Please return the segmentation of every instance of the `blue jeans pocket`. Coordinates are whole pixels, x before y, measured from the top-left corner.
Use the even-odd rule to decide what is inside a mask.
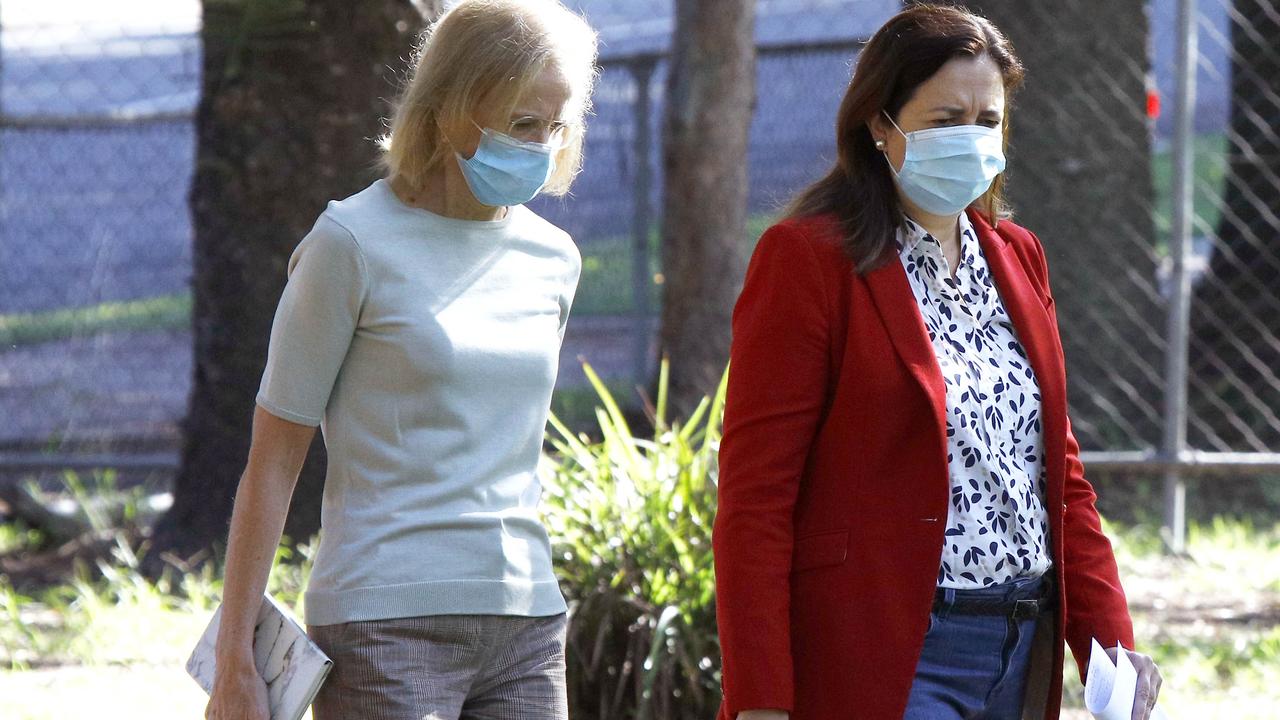
[[[940,620],[936,612],[929,612],[927,628],[925,635],[926,639],[933,633]]]

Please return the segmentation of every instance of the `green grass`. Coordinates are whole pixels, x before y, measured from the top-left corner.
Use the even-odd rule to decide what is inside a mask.
[[[0,623],[0,665],[19,670],[49,664],[99,665],[150,662],[184,650],[174,640],[197,635],[211,615],[221,594],[221,581],[208,564],[199,572],[166,574],[155,583],[142,576],[140,559],[129,539],[138,535],[138,504],[142,497],[141,489],[119,490],[115,470],[104,470],[82,476],[69,470],[63,475],[61,492],[39,494],[65,496],[77,502],[94,536],[111,541],[110,556],[96,562],[92,568],[80,563],[65,583],[30,595],[17,592],[7,577],[0,575],[0,612],[8,621]],[[277,551],[277,571],[272,574],[270,589],[280,600],[301,612],[302,591],[309,573],[311,548],[304,545],[294,552],[285,541]],[[0,547],[4,553],[35,552],[45,548],[43,535],[17,524],[0,524]],[[98,502],[109,499],[122,503],[121,524],[117,528]]]
[[[151,584],[139,577],[131,551],[118,548],[101,579],[76,578],[30,597],[21,595],[0,579],[0,669],[0,705],[0,717],[40,720],[90,714],[96,717],[145,718],[197,717],[204,697],[180,669],[221,593],[221,581],[210,574],[194,575],[179,583]],[[1146,527],[1108,527],[1132,604],[1140,649],[1155,656],[1165,675],[1164,704],[1177,717],[1267,717],[1280,700],[1280,622],[1224,623],[1211,621],[1226,606],[1274,608],[1280,592],[1280,527],[1261,529],[1246,523],[1221,521],[1191,527],[1187,559],[1161,556],[1158,534]],[[630,553],[651,551],[642,545],[603,545],[599,553],[591,548],[616,529],[618,537],[644,536],[663,543],[700,534],[660,524],[613,527],[610,523],[632,511],[624,507],[609,510],[610,498],[566,504],[576,512],[590,513],[601,526],[588,532],[556,531],[562,550],[577,542],[573,563],[561,562],[562,577],[592,577],[590,583],[639,583],[656,600],[640,607],[647,622],[657,622],[664,604],[700,613],[707,599],[690,595],[680,587],[705,587],[706,548],[674,545],[668,572],[611,575],[628,566]],[[690,487],[674,475],[658,481],[672,484],[665,494],[625,483],[618,488],[637,509],[656,503],[684,519]],[[309,562],[309,552],[285,558],[272,574],[272,592],[296,606]],[[574,453],[584,461],[595,455],[620,472],[635,461],[616,435],[596,450],[585,446]],[[1066,717],[1079,717],[1082,693],[1073,662],[1067,661]],[[687,461],[659,454],[646,457],[669,469]],[[1180,618],[1177,607],[1202,607],[1204,611]],[[669,429],[664,444],[673,442],[680,429]],[[574,483],[575,492],[588,492],[590,483]],[[566,587],[571,597],[583,595],[583,588]],[[662,634],[652,623],[640,631]],[[598,554],[600,566],[583,563]],[[1153,605],[1162,600],[1170,607],[1158,611]]]
[[[13,346],[65,339],[109,331],[125,331],[188,328],[191,322],[192,298],[190,292],[136,300],[104,303],[92,306],[32,313],[0,315],[0,345]]]
[[[715,666],[708,530],[715,497],[708,491],[717,432],[716,408],[706,408],[699,420],[682,424],[660,421],[652,437],[633,438],[611,399],[597,414],[602,439],[593,442],[562,426],[553,435],[559,450],[544,463],[544,510],[557,553],[557,569],[566,593],[583,614],[572,629],[582,642],[597,635],[590,623],[593,612],[617,624],[611,632],[631,640],[608,648],[596,658],[624,658],[631,665],[596,677],[632,678],[659,698],[677,688],[710,692]],[[198,717],[205,699],[181,667],[221,595],[222,581],[210,571],[152,583],[142,578],[134,550],[121,538],[91,578],[87,568],[54,588],[21,593],[0,575],[0,717],[34,720],[80,716],[138,718]],[[1280,526],[1221,519],[1190,526],[1186,557],[1165,557],[1158,531],[1149,525],[1107,525],[1133,611],[1138,649],[1154,656],[1165,674],[1164,704],[1174,717],[1269,717],[1280,700]],[[301,613],[301,595],[310,567],[310,546],[293,555],[282,549],[271,577],[271,592]],[[0,548],[10,553],[37,546],[41,538],[28,530],[0,524]],[[1082,692],[1073,661],[1067,660],[1066,718],[1080,718]],[[73,496],[111,488],[110,477],[67,484]],[[653,720],[671,719],[654,705]],[[613,397],[596,378],[595,392]],[[691,672],[702,666],[709,676]]]
[[[122,665],[81,666],[35,669],[21,672],[0,672],[0,718],[7,720],[64,720],[70,718],[98,718],[104,720],[163,720],[203,718],[207,697],[183,669],[184,658],[159,658],[157,662]]]
[[[15,590],[5,577],[0,576],[0,614],[6,619],[0,623],[0,666],[17,671],[56,665],[88,666],[169,663],[184,660],[218,604],[223,584],[208,565],[203,571],[177,576],[169,575],[154,583],[140,573],[138,556],[121,535],[109,560],[97,563],[97,577],[83,566],[64,584],[26,595]],[[298,558],[282,545],[268,590],[301,615],[302,593],[310,567],[310,546],[303,546]]]
[[[109,302],[91,306],[30,313],[0,315],[0,346],[17,346],[66,339],[111,331],[182,329],[190,327],[193,300],[190,292],[126,301]],[[583,269],[574,309],[575,316],[629,315],[634,308],[631,239],[627,237],[609,237],[582,242]],[[650,311],[657,312],[661,294],[660,229],[655,225],[650,235],[647,277],[651,279],[648,287]],[[750,217],[742,249],[749,253],[759,236],[775,219],[771,214]]]
[[[1225,134],[1196,135],[1193,140],[1194,187],[1193,204],[1195,215],[1192,235],[1211,235],[1216,233],[1221,217],[1219,206],[1223,199],[1229,147]],[[1172,227],[1173,159],[1171,150],[1165,150],[1152,155],[1152,175],[1155,199],[1155,228],[1158,247],[1167,248],[1167,240]]]
[[[222,581],[209,572],[187,575],[179,581],[148,582],[137,570],[137,557],[122,543],[109,563],[101,564],[102,578],[90,580],[85,571],[64,585],[25,598],[0,577],[0,610],[8,619],[0,622],[0,669],[0,698],[0,717],[21,720],[52,720],[71,717],[146,718],[202,717],[207,697],[184,671],[186,659],[209,620],[221,595]],[[301,589],[309,566],[309,554],[302,561],[279,564],[271,576],[270,591],[299,610]]]
[[[1252,522],[1220,519],[1189,527],[1187,557],[1173,558],[1161,554],[1162,541],[1153,526],[1105,527],[1113,542],[1134,619],[1138,650],[1154,656],[1165,679],[1162,705],[1176,718],[1223,717],[1268,717],[1280,699],[1280,525],[1259,529]],[[1083,691],[1073,662],[1068,660],[1066,668],[1066,707],[1083,708]]]
[[[605,238],[577,238],[582,255],[582,272],[573,310],[575,316],[593,316],[630,314],[634,309],[632,271],[633,263],[632,242],[630,237],[609,237]],[[661,288],[661,259],[660,228],[656,225],[650,230],[647,276],[651,281],[647,287],[650,311],[656,313],[660,306]],[[759,237],[778,217],[774,214],[758,214],[749,217],[741,249],[745,255],[749,255]]]
[[[0,315],[0,345],[20,345],[67,338],[107,331],[187,328],[190,324],[192,297],[187,293],[36,313]],[[633,312],[632,241],[628,235],[600,238],[579,238],[583,259],[582,274],[574,311],[577,316],[621,315]],[[1221,216],[1219,208],[1226,176],[1228,142],[1224,134],[1195,136],[1193,145],[1195,184],[1195,234],[1202,235],[1215,233]],[[1172,221],[1172,153],[1166,150],[1153,154],[1151,167],[1155,198],[1155,228],[1158,247],[1165,248]],[[660,226],[656,225],[650,230],[646,271],[650,311],[657,312],[661,294],[661,259]],[[774,212],[750,216],[742,250],[748,254],[763,231],[778,218]]]
[[[0,524],[0,556],[23,549],[40,545],[43,540],[41,533],[37,530],[29,528],[20,520],[13,519]]]

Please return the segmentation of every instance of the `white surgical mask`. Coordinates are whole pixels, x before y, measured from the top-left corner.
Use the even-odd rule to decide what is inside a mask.
[[[497,131],[480,127],[482,136],[476,151],[469,160],[455,153],[469,188],[478,201],[485,205],[495,207],[519,205],[529,201],[545,186],[555,168],[554,156],[555,147],[540,143],[523,141]]]
[[[888,162],[897,183],[906,196],[924,211],[941,216],[957,215],[989,189],[994,178],[1004,170],[1003,138],[999,129],[975,125],[951,126],[903,133],[888,114],[883,114],[906,140],[905,156],[902,168],[898,171]]]

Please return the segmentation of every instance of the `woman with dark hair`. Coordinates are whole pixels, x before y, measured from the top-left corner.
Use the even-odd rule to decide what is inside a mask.
[[[1068,420],[1063,359],[1044,254],[1036,235],[1013,223],[1001,196],[1009,99],[1024,73],[1007,39],[986,19],[957,8],[918,4],[890,19],[864,48],[837,118],[838,161],[828,175],[803,192],[758,243],[737,305],[714,536],[724,692],[721,720],[873,718],[1058,718],[1065,639],[1084,674],[1093,638],[1106,648],[1133,648],[1133,630],[1111,547],[1103,533]],[[1148,717],[1162,680],[1151,658],[1126,650],[1140,674],[1133,719]]]

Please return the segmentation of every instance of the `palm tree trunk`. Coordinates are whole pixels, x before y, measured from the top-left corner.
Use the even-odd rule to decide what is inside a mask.
[[[191,201],[194,224],[194,313],[195,371],[187,418],[181,468],[174,482],[174,505],[156,526],[148,566],[156,572],[163,553],[185,559],[223,544],[237,483],[247,458],[255,394],[264,364],[273,311],[286,279],[285,267],[292,250],[330,199],[346,197],[373,181],[374,143],[389,109],[384,99],[395,96],[397,72],[423,19],[407,0],[352,3],[341,0],[205,0],[202,36],[204,49],[202,97],[197,116],[197,159]],[[323,446],[318,433],[297,488],[285,533],[294,540],[306,540],[317,530],[324,473]]]
[[[714,392],[728,359],[731,313],[744,276],[747,205],[747,144],[755,91],[754,2],[747,0],[677,0],[664,132],[663,305],[660,336],[663,351],[671,356],[670,401],[677,414],[688,414],[703,396]]]

